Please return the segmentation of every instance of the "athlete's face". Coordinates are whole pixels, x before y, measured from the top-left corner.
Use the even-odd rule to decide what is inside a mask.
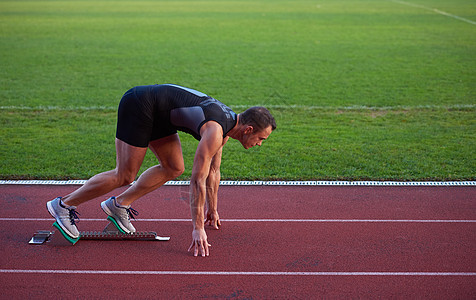
[[[255,146],[261,146],[262,142],[268,138],[272,131],[271,125],[263,130],[259,131],[255,131],[253,127],[252,126],[248,126],[245,130],[244,132],[243,139],[241,142],[244,148],[247,149],[251,148]]]

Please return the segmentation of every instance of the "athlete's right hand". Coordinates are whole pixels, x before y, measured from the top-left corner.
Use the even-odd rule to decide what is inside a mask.
[[[192,231],[192,242],[188,250],[189,253],[193,248],[193,252],[195,257],[199,255],[200,254],[200,252],[202,257],[209,256],[209,247],[211,246],[208,242],[206,233],[204,229],[196,229]]]
[[[204,223],[207,224],[208,221],[208,225],[213,227],[218,230],[221,225],[221,224],[218,213],[217,211],[211,212],[213,211],[207,211],[207,218],[206,218]]]

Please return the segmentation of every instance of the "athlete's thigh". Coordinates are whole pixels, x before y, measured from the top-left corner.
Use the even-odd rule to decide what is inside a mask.
[[[144,159],[147,149],[146,147],[139,147],[133,146],[121,140],[116,138],[116,168],[119,173],[128,174],[132,176],[138,175],[137,174]]]
[[[178,169],[184,169],[184,164],[181,143],[179,137],[177,133],[165,137],[154,140],[149,143],[149,147],[159,160],[164,167],[170,167]]]

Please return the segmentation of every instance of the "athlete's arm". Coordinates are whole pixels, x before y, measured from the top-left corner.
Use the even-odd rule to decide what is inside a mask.
[[[193,226],[192,241],[189,251],[194,250],[194,256],[197,256],[200,252],[202,256],[209,256],[208,242],[204,227],[204,208],[207,191],[206,186],[213,158],[221,148],[223,143],[223,132],[221,126],[215,122],[207,122],[202,127],[200,131],[201,139],[198,145],[195,155],[190,184],[190,189],[191,193],[190,200],[191,213]]]
[[[218,213],[217,209],[219,182],[220,184],[220,169],[222,154],[223,146],[217,151],[217,152],[212,159],[211,165],[207,179],[207,208],[205,224],[208,222],[208,225],[212,226],[217,230],[221,224]],[[223,142],[223,145],[228,141],[228,137],[226,137]]]

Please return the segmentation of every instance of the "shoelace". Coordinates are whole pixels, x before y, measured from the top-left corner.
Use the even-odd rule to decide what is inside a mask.
[[[129,220],[130,218],[135,219],[134,215],[138,215],[139,214],[136,210],[131,207],[127,208],[126,207],[127,214],[128,212]]]
[[[79,219],[80,220],[78,215],[81,215],[76,210],[72,209],[68,209],[69,211],[69,216],[71,224],[71,225],[75,225],[75,219],[76,221],[77,219],[79,224]]]

